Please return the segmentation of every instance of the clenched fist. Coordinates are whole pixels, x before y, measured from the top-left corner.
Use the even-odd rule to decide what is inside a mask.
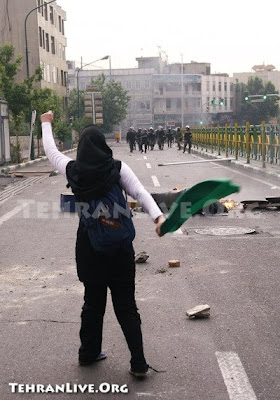
[[[48,122],[52,123],[54,119],[54,116],[52,111],[48,111],[48,112],[41,115],[41,120],[42,124],[44,122]]]

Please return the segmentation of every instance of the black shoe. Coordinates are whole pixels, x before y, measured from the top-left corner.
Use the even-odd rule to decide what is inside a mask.
[[[98,355],[99,356],[92,358],[94,357],[83,356],[79,356],[79,364],[82,366],[90,365],[97,361],[99,361],[107,358],[107,357],[106,353],[102,352]]]
[[[142,369],[133,369],[131,368],[129,372],[131,373],[129,374],[131,374],[137,378],[142,378],[146,377],[149,369],[149,366],[147,365]]]

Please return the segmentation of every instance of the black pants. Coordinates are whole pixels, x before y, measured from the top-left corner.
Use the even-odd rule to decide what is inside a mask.
[[[134,370],[145,368],[146,362],[143,351],[143,347],[140,316],[137,310],[134,295],[135,289],[133,280],[128,282],[110,282],[109,285],[111,292],[113,305],[116,316],[121,327],[131,353],[131,366]],[[107,292],[107,285],[104,283],[98,283],[96,284],[85,284],[84,304],[81,316],[81,327],[80,332],[81,346],[79,350],[80,355],[96,357],[102,351],[102,342],[103,320],[106,306]]]
[[[129,140],[130,153],[131,151],[132,153],[134,148],[135,142],[134,141]]]
[[[84,303],[81,315],[81,326],[80,333],[81,345],[79,351],[80,356],[96,357],[101,352],[102,346],[103,321],[106,305],[108,287],[110,288],[114,310],[118,321],[121,327],[131,353],[131,365],[132,369],[137,370],[145,369],[146,361],[143,352],[143,347],[141,327],[141,321],[135,301],[135,271],[134,250],[132,244],[122,249],[116,254],[102,254],[94,251],[91,246],[87,235],[80,226],[78,232],[76,247],[76,259],[79,279],[84,283],[85,290],[84,297]]]
[[[191,147],[191,142],[186,142],[185,141],[184,146],[183,152],[185,152],[187,146],[188,148],[188,153],[190,153],[191,149],[192,145]]]

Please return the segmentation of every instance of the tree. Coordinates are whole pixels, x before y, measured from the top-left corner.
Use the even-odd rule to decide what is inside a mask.
[[[103,129],[107,132],[112,132],[115,125],[120,124],[125,118],[127,114],[127,108],[130,97],[128,96],[128,92],[122,86],[120,82],[112,81],[105,83],[105,77],[102,73],[96,80],[92,80],[92,84],[97,85],[99,89],[102,94],[103,110]]]
[[[40,155],[40,150],[41,128],[40,119],[37,117],[49,110],[53,110],[55,117],[55,121],[59,121],[62,116],[62,99],[57,95],[55,91],[49,88],[43,88],[41,89],[33,89],[31,96],[31,106],[32,110],[36,110],[37,114],[35,132],[36,137],[37,135],[37,157],[41,156]]]
[[[84,91],[79,90],[79,113],[78,110],[78,93],[77,89],[72,89],[69,94],[68,105],[68,118],[72,118],[74,119],[78,118],[79,115],[83,115],[84,113]]]
[[[243,124],[248,121],[252,124],[260,124],[262,120],[267,121],[272,117],[276,117],[279,113],[278,98],[276,97],[267,97],[265,100],[260,97],[268,94],[277,94],[275,87],[270,81],[264,85],[262,80],[258,77],[250,77],[248,81],[247,85],[243,84],[239,84],[239,89],[242,94],[242,101],[239,116],[239,122]],[[262,100],[259,102],[253,102],[254,98],[250,98],[250,95],[261,95],[258,99]],[[247,92],[249,96],[248,100],[245,100],[245,95]]]

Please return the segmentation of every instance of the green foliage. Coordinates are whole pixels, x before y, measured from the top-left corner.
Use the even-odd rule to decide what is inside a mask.
[[[13,144],[11,142],[10,147],[10,154],[11,162],[16,163],[20,163],[21,161],[21,155],[20,151],[21,151],[19,143]]]
[[[0,48],[0,93],[8,103],[10,112],[12,116],[17,130],[20,125],[23,117],[28,120],[30,109],[30,105],[34,84],[42,79],[42,71],[40,67],[36,68],[35,74],[25,79],[18,84],[15,79],[16,75],[20,69],[21,59],[21,55],[18,55],[15,59],[15,53],[13,45],[9,43],[4,43]]]
[[[72,139],[72,127],[70,123],[62,120],[55,120],[54,123],[54,128],[53,130],[55,133],[56,138],[63,142],[64,142],[68,141]]]
[[[68,105],[68,116],[69,118],[72,117],[75,119],[84,114],[84,91],[79,90],[79,114],[78,111],[78,93],[77,89],[72,89],[69,94]]]
[[[78,119],[74,119],[72,126],[73,129],[80,134],[85,126],[92,124],[92,120],[90,120],[86,118],[84,116]]]
[[[103,128],[105,132],[112,132],[115,125],[120,124],[125,118],[127,114],[127,108],[130,97],[128,96],[128,92],[122,86],[120,82],[113,81],[105,82],[105,77],[103,73],[96,80],[92,80],[92,84],[97,85],[102,94],[103,104]]]
[[[246,101],[245,96],[246,92],[250,95],[257,95],[274,94],[278,93],[276,90],[274,85],[270,82],[269,82],[264,85],[263,81],[258,77],[250,77],[248,81],[247,85],[243,84],[238,84],[237,89],[237,96],[240,92],[241,101],[241,105],[239,113],[239,123],[244,124],[247,120],[252,124],[260,124],[262,120],[267,121],[272,117],[276,117],[278,115],[279,111],[278,101],[276,97],[267,97],[264,101],[258,102],[252,101],[252,98]]]

